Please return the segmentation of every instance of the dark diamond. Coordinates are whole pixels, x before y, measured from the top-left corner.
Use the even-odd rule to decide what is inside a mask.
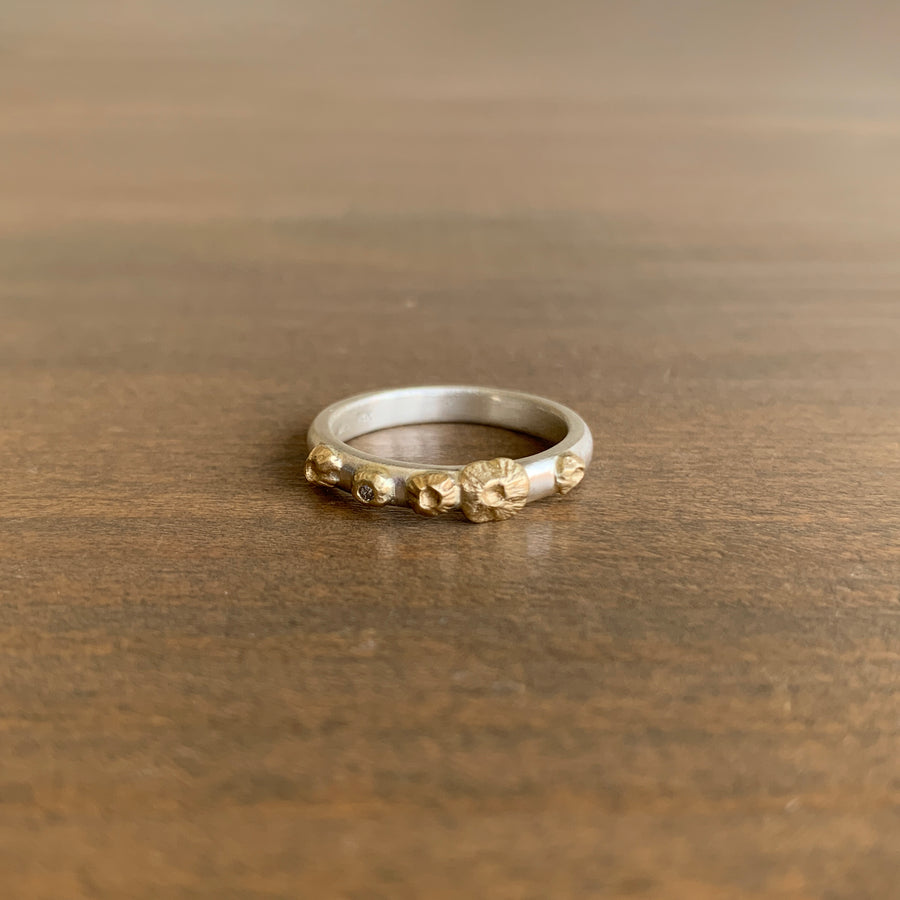
[[[372,501],[375,497],[375,492],[372,486],[368,484],[363,484],[358,491],[358,496],[362,501],[367,503]]]

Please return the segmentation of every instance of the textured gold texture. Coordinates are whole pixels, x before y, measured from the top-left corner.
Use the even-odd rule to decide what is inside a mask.
[[[371,506],[384,506],[394,498],[394,487],[393,482],[386,469],[376,466],[365,466],[358,469],[353,476],[352,487],[352,494],[361,502]]]
[[[555,469],[555,482],[556,490],[561,494],[566,494],[579,484],[585,475],[585,464],[583,459],[575,453],[567,452],[557,458]]]
[[[318,444],[313,448],[308,457],[305,466],[306,479],[312,483],[329,486],[333,486],[339,484],[342,465],[342,457],[337,451],[325,444]]]
[[[510,458],[498,458],[469,464],[461,472],[459,478],[462,509],[467,518],[476,523],[509,519],[525,506],[530,486],[529,478],[523,466]]]
[[[407,496],[409,504],[418,514],[431,517],[447,511],[458,505],[460,494],[459,486],[451,473],[445,472],[427,472],[410,477],[406,484]]]

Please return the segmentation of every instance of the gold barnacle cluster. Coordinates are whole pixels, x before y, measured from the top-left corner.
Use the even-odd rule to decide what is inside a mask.
[[[571,451],[562,454],[557,458],[555,468],[555,490],[561,494],[566,494],[579,484],[585,475],[585,461],[579,456]]]
[[[352,482],[352,492],[355,498],[366,505],[375,506],[383,506],[389,503],[394,497],[394,483],[386,469],[374,465],[360,467],[354,474]]]
[[[409,504],[418,514],[429,517],[436,516],[458,506],[460,493],[459,486],[453,474],[449,472],[426,472],[410,477],[406,483],[407,497]]]
[[[469,521],[478,522],[498,521],[512,517],[525,505],[531,487],[526,470],[518,463],[506,457],[471,463],[462,469],[457,477],[451,472],[425,472],[412,476],[406,482],[407,503],[420,515],[432,517],[460,506]]]
[[[410,476],[404,483],[406,502],[419,515],[433,517],[458,507],[470,521],[478,523],[505,520],[517,514],[526,504],[531,487],[528,474],[520,463],[507,457],[473,462],[458,471],[426,471]],[[380,506],[401,501],[402,491],[398,494],[398,486],[387,468],[373,464],[365,464],[354,470],[349,488],[357,500],[369,506]],[[346,461],[340,452],[325,444],[318,444],[310,452],[305,465],[306,479],[316,484],[340,487]],[[574,453],[564,453],[555,461],[555,490],[564,495],[583,479],[585,462]]]
[[[508,458],[498,458],[472,463],[463,468],[459,478],[462,510],[469,520],[478,523],[508,519],[520,511],[526,503],[530,488],[530,482],[526,471],[520,463]]]
[[[341,455],[337,451],[325,444],[317,444],[309,454],[305,466],[305,476],[309,482],[327,486],[336,486],[340,481],[343,462]]]

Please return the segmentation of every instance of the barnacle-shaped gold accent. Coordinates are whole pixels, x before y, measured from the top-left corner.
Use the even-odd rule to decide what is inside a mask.
[[[362,466],[354,474],[352,482],[352,494],[361,502],[371,506],[383,506],[390,502],[394,495],[394,486],[391,478],[385,469],[377,466]]]
[[[512,517],[525,506],[530,486],[529,478],[523,466],[514,460],[505,457],[490,460],[473,462],[461,470],[459,478],[462,509],[467,518],[478,523],[502,520]]]
[[[305,466],[305,477],[312,483],[329,486],[333,486],[339,484],[343,460],[341,456],[337,451],[325,444],[318,444],[313,448],[308,457]]]
[[[446,472],[426,472],[410,477],[407,481],[406,486],[407,498],[410,506],[420,515],[432,517],[451,509],[459,504],[460,489],[452,473]]]
[[[561,494],[566,494],[580,483],[585,473],[585,464],[583,459],[575,453],[567,452],[559,456],[556,461],[555,472],[555,490]]]

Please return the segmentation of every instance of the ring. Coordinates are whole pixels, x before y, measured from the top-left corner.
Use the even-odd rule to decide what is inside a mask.
[[[581,417],[565,406],[528,393],[469,386],[423,386],[364,393],[333,403],[316,416],[306,437],[310,451],[304,469],[310,483],[343,489],[367,506],[408,506],[427,518],[459,508],[470,521],[479,523],[509,519],[528,503],[555,494],[566,494],[580,483],[592,458],[593,442],[591,432]],[[419,466],[407,462],[377,457],[350,446],[347,441],[368,433],[394,427],[430,423],[469,423],[493,426],[523,432],[554,444],[543,452],[517,460],[502,458],[475,461],[464,466],[431,465]]]

